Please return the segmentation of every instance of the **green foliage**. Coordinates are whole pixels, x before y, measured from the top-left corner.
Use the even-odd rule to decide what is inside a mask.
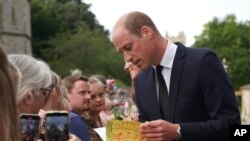
[[[122,56],[118,54],[110,41],[108,31],[104,30],[103,26],[98,23],[93,13],[88,10],[90,6],[86,4],[77,2],[77,3],[67,0],[62,1],[52,0],[46,2],[43,0],[32,0],[31,4],[32,18],[33,50],[34,55],[39,57],[48,62],[52,69],[63,77],[69,75],[71,69],[79,68],[85,75],[100,74],[106,77],[112,77],[128,84],[129,84],[130,78],[128,74],[123,70],[124,62]]]
[[[250,61],[250,21],[242,22],[237,22],[235,15],[227,15],[226,18],[220,21],[218,18],[214,18],[211,22],[208,22],[205,26],[205,28],[201,34],[201,35],[197,36],[195,42],[193,46],[196,47],[202,47],[209,48],[217,53],[220,59],[226,58],[228,67],[228,72],[233,84],[235,89],[239,89],[239,87],[245,84],[250,83],[250,75],[249,77],[250,67],[249,63]]]

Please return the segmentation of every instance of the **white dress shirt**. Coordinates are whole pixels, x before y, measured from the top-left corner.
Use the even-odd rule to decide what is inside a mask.
[[[166,49],[163,57],[160,63],[161,66],[163,66],[162,74],[164,78],[166,85],[167,85],[168,93],[169,95],[170,86],[170,82],[171,74],[173,63],[175,56],[177,48],[177,45],[173,43],[169,40],[168,41],[167,47]],[[154,66],[155,74],[156,74],[155,77],[156,82],[155,80],[155,83],[157,92],[157,96],[159,100],[159,86],[157,78],[156,67],[157,66]]]

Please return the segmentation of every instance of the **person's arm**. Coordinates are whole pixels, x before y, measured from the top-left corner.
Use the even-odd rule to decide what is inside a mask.
[[[89,131],[87,126],[86,124],[81,117],[73,117],[71,118],[70,119],[70,133],[74,134],[75,135],[83,141],[89,141],[91,140],[90,137]]]

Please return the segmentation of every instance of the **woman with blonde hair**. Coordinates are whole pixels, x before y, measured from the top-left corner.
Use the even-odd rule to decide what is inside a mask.
[[[47,88],[51,90],[51,92],[46,101],[45,105],[40,109],[39,114],[42,119],[41,129],[40,130],[42,134],[45,132],[44,125],[44,120],[43,120],[45,115],[47,111],[70,111],[70,107],[69,105],[67,91],[64,85],[62,85],[61,80],[61,79],[55,72],[51,71],[52,75],[52,84]]]
[[[0,126],[1,130],[0,135],[0,141],[16,141],[20,140],[19,128],[16,104],[16,99],[15,99],[17,91],[18,81],[14,80],[15,79],[12,75],[18,71],[13,67],[12,69],[9,63],[6,55],[3,49],[0,44]]]
[[[51,71],[52,75],[52,84],[48,87],[52,90],[51,91],[50,95],[49,95],[45,105],[41,108],[45,111],[52,110],[59,110],[57,111],[63,110],[70,111],[71,109],[69,104],[69,100],[67,92],[67,88],[63,85],[62,86],[62,82],[60,76],[58,75],[53,71]]]
[[[93,76],[94,77],[90,77],[88,82],[90,87],[90,98],[89,111],[85,111],[83,114],[83,116],[87,123],[92,140],[98,141],[102,141],[101,137],[93,130],[94,128],[103,127],[100,116],[99,115],[102,110],[104,110],[105,106],[105,97],[104,99],[105,91],[105,85],[97,78]]]
[[[46,103],[39,112],[39,114],[42,119],[42,124],[40,129],[41,135],[40,133],[40,138],[42,139],[46,138],[44,136],[45,132],[44,123],[44,116],[46,112],[51,111],[70,111],[71,109],[70,105],[69,104],[69,100],[68,96],[67,89],[62,83],[61,77],[53,71],[51,71],[52,75],[52,84],[47,88],[51,89],[51,92],[47,99]],[[70,133],[69,136],[69,141],[80,141],[80,139],[73,134]]]

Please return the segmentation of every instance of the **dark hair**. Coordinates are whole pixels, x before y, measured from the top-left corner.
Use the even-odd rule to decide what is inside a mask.
[[[156,33],[160,33],[159,32],[154,23],[149,16],[141,12],[135,11],[136,12],[132,12],[128,14],[125,20],[124,25],[127,30],[131,33],[137,35],[135,36],[141,37],[141,29],[143,26],[147,26],[152,28]]]

